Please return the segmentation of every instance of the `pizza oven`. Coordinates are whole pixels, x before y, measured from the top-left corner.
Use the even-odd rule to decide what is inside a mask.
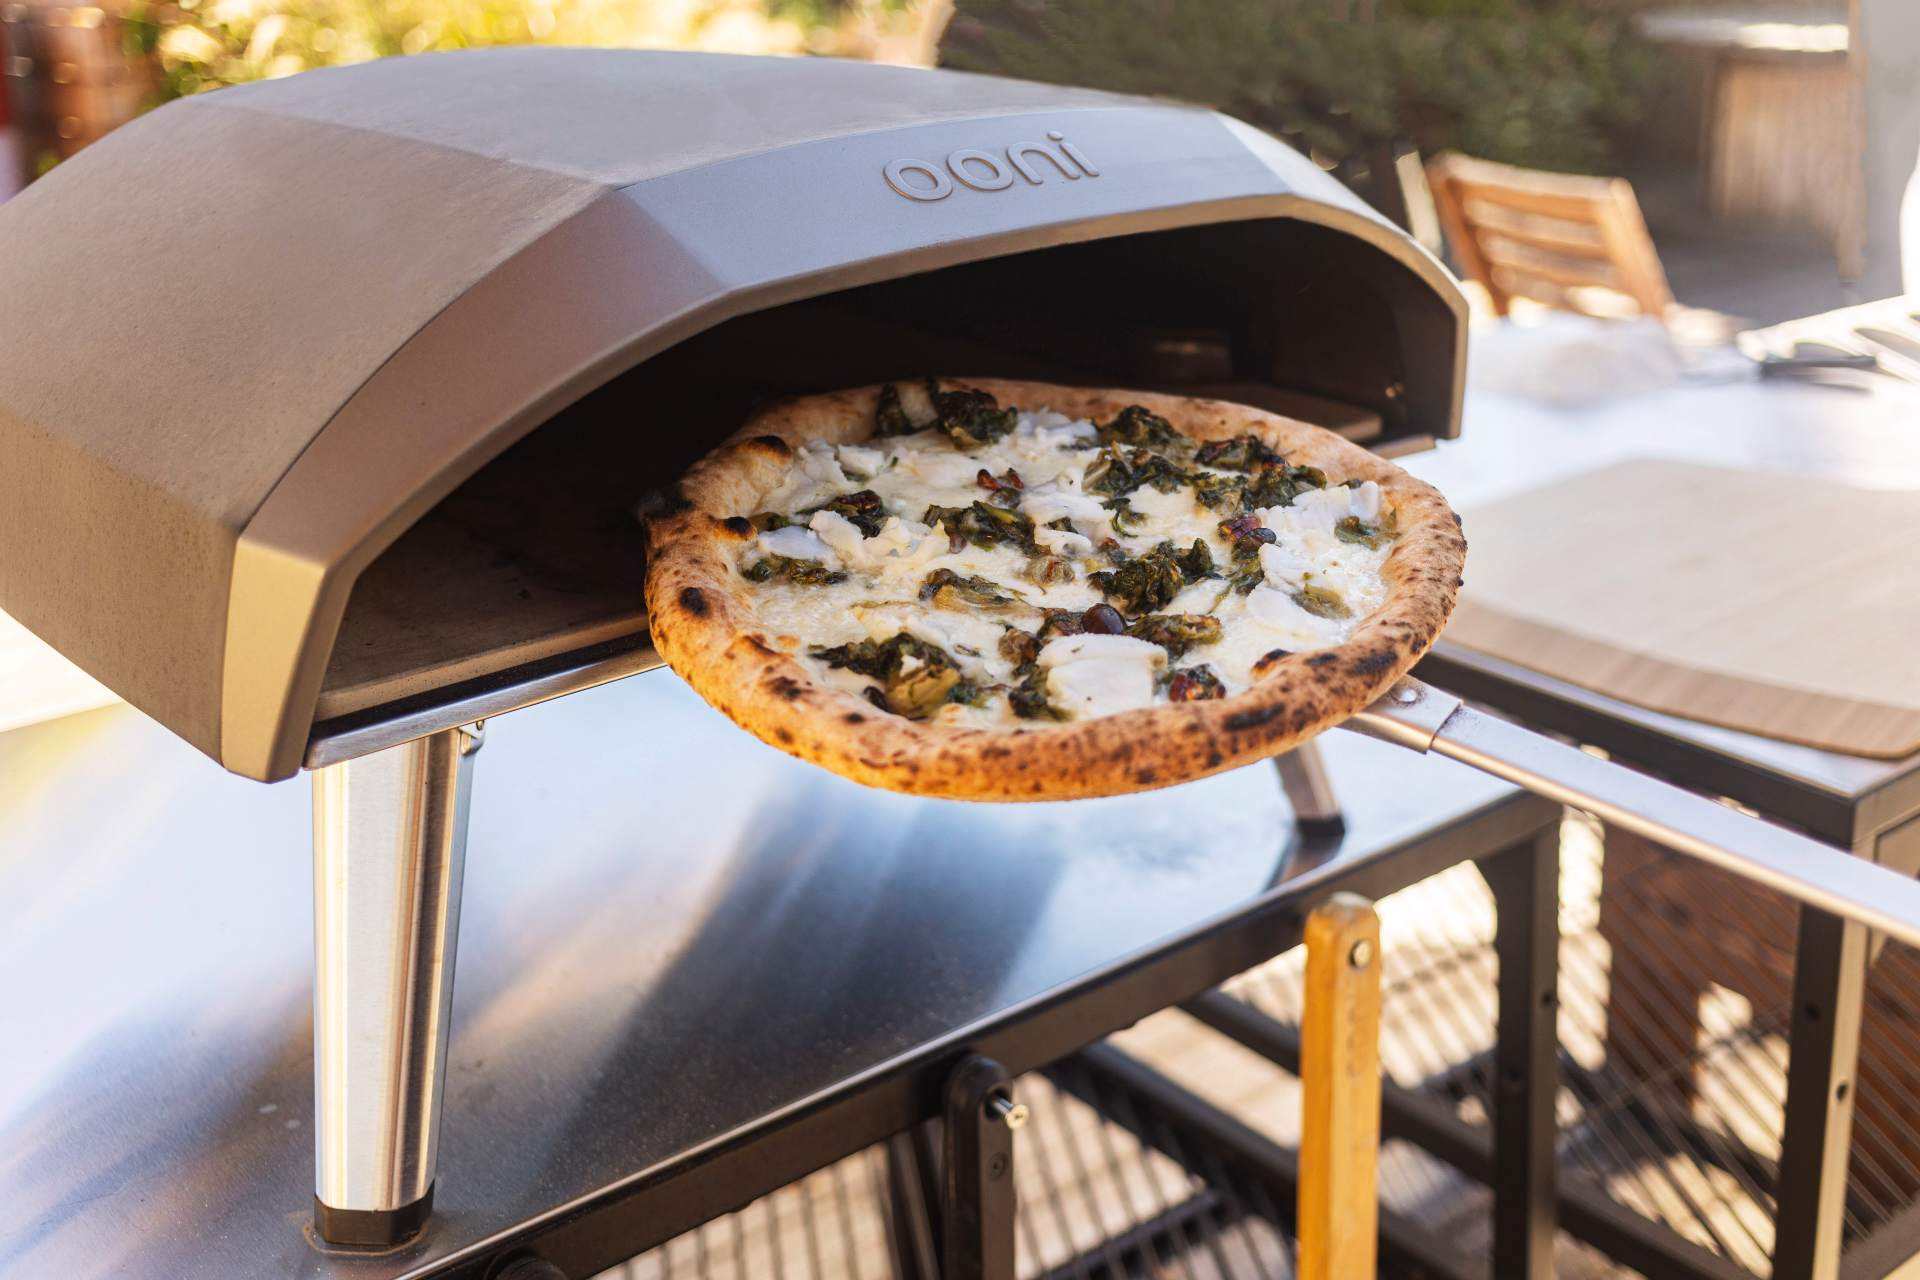
[[[0,391],[0,605],[118,693],[232,771],[270,781],[646,664],[635,501],[708,449],[764,397],[938,372],[1217,392],[1326,424],[1381,448],[1402,449],[1458,431],[1465,308],[1430,256],[1305,159],[1245,125],[1203,109],[965,75],[837,62],[620,51],[513,49],[377,62],[192,97],[138,119],[0,209],[0,326],[12,340]]]
[[[117,131],[0,208],[0,333],[0,606],[144,712],[235,773],[270,781],[315,768],[317,1215],[325,1238],[376,1244],[413,1230],[430,1205],[468,776],[482,718],[657,666],[647,640],[638,506],[769,397],[941,372],[1224,395],[1319,423],[1383,451],[1405,451],[1459,431],[1465,335],[1463,298],[1434,259],[1306,159],[1245,125],[1206,109],[952,73],[834,62],[621,51],[514,49],[397,59],[236,88],[173,103]]]

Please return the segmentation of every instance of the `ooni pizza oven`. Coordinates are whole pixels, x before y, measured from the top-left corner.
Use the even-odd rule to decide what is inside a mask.
[[[0,209],[0,606],[142,710],[234,772],[269,781],[315,767],[316,1226],[332,1242],[386,1244],[413,1231],[430,1211],[472,753],[479,719],[658,665],[647,642],[637,502],[703,453],[764,397],[940,372],[1217,393],[1322,423],[1380,449],[1403,450],[1459,430],[1466,308],[1448,276],[1425,252],[1300,156],[1243,124],[1202,109],[964,75],[832,62],[610,51],[507,50],[399,59],[238,88],[174,103],[113,133]],[[1545,756],[1439,694],[1408,685],[1360,720],[1411,747],[1441,749],[1902,937],[1920,940],[1920,902],[1911,883],[1568,751]]]
[[[637,501],[707,449],[763,397],[940,372],[1223,391],[1398,448],[1458,431],[1466,310],[1444,270],[1304,158],[1240,123],[1203,109],[956,74],[833,62],[637,52],[518,49],[423,57],[313,73],[179,101],[118,130],[0,210],[0,606],[124,697],[234,772],[269,781],[315,766],[317,1216],[333,1240],[383,1242],[417,1225],[430,1202],[473,721],[657,665],[646,640]]]
[[[1387,444],[1457,432],[1465,308],[1441,267],[1307,160],[1236,121],[1199,109],[957,74],[825,61],[632,52],[518,49],[377,62],[195,97],[140,118],[0,209],[0,451],[0,605],[109,686],[234,772],[272,780],[394,740],[500,708],[489,692],[597,658],[600,671],[630,669],[644,643],[635,498],[698,456],[763,397],[942,371],[1128,385],[1231,387]]]

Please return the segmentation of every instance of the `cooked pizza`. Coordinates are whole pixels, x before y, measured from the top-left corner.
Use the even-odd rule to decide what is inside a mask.
[[[1451,611],[1466,551],[1456,518],[1435,490],[1329,431],[1255,409],[1217,401],[982,379],[905,382],[785,401],[767,408],[685,475],[674,498],[650,519],[647,600],[654,643],[667,662],[720,711],[771,744],[862,782],[923,795],[1006,800],[1105,795],[1177,783],[1275,754],[1344,719],[1382,693],[1426,650]]]

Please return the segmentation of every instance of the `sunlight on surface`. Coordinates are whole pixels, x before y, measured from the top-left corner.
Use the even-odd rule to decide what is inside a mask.
[[[64,658],[13,619],[0,612],[0,732],[117,702],[114,694]]]

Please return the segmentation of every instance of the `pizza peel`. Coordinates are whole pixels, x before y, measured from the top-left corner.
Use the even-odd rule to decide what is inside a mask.
[[[1403,678],[1384,696],[1340,726],[1417,751],[1443,755],[1555,801],[1588,812],[1615,826],[1783,893],[1803,903],[1874,928],[1911,945],[1920,946],[1920,883],[1873,863],[1731,807],[1590,754],[1555,739],[1472,709],[1451,695],[1411,678]]]
[[[1340,688],[1307,708],[1306,722],[1238,757],[1238,763],[1281,755],[1329,728],[1342,727],[1412,749],[1446,756],[1679,852],[1741,875],[1805,903],[1920,946],[1920,883],[1768,821],[1466,706],[1460,699],[1409,677],[1388,675],[1360,690],[1347,683],[1345,710]],[[749,665],[722,681],[703,681],[701,669],[684,670],[675,651],[699,654],[702,644],[729,663],[739,661],[721,582],[731,577],[731,561],[711,552],[705,565],[685,551],[690,532],[718,523],[758,481],[701,475],[698,467],[682,483],[680,503],[661,522],[650,521],[648,600],[656,648],[709,702],[764,740],[854,780],[910,793],[955,796],[915,770],[887,773],[867,755],[799,750],[804,720],[751,724],[729,700],[759,683],[782,695],[761,705],[778,713],[808,706],[796,680]],[[967,383],[1007,397],[1040,391],[1057,410],[1090,418],[1109,417],[1123,403],[1140,403],[1177,421],[1181,404],[1204,406],[1207,413],[1244,413],[1306,431],[1277,445],[1340,474],[1380,475],[1383,488],[1394,483],[1392,468],[1328,432],[1226,403],[970,378]],[[875,388],[786,402],[750,422],[722,449],[759,454],[752,467],[782,470],[797,445],[872,419]],[[1183,759],[1176,751],[1137,773],[1140,785],[1163,786],[1218,770],[1221,757]],[[1206,702],[1158,708],[1158,729],[1171,742],[1205,726],[1186,717],[1206,715]],[[1296,709],[1274,701],[1225,721],[1227,731],[1257,729]],[[1405,673],[1426,644],[1417,642],[1394,650],[1394,669]],[[1072,755],[1038,755],[1021,763],[1072,767]],[[1427,643],[1446,620],[1443,608],[1423,632]],[[1349,668],[1376,662],[1379,655],[1349,655]],[[1046,795],[1037,784],[1032,799],[1072,798],[1068,789]],[[1000,744],[995,758],[1004,764],[1020,747]],[[971,799],[1025,799],[1004,793],[956,796]],[[843,719],[866,724],[872,717],[854,710]],[[1276,681],[1281,699],[1301,686]],[[1246,428],[1235,422],[1219,438]],[[1316,668],[1315,655],[1296,659]]]

